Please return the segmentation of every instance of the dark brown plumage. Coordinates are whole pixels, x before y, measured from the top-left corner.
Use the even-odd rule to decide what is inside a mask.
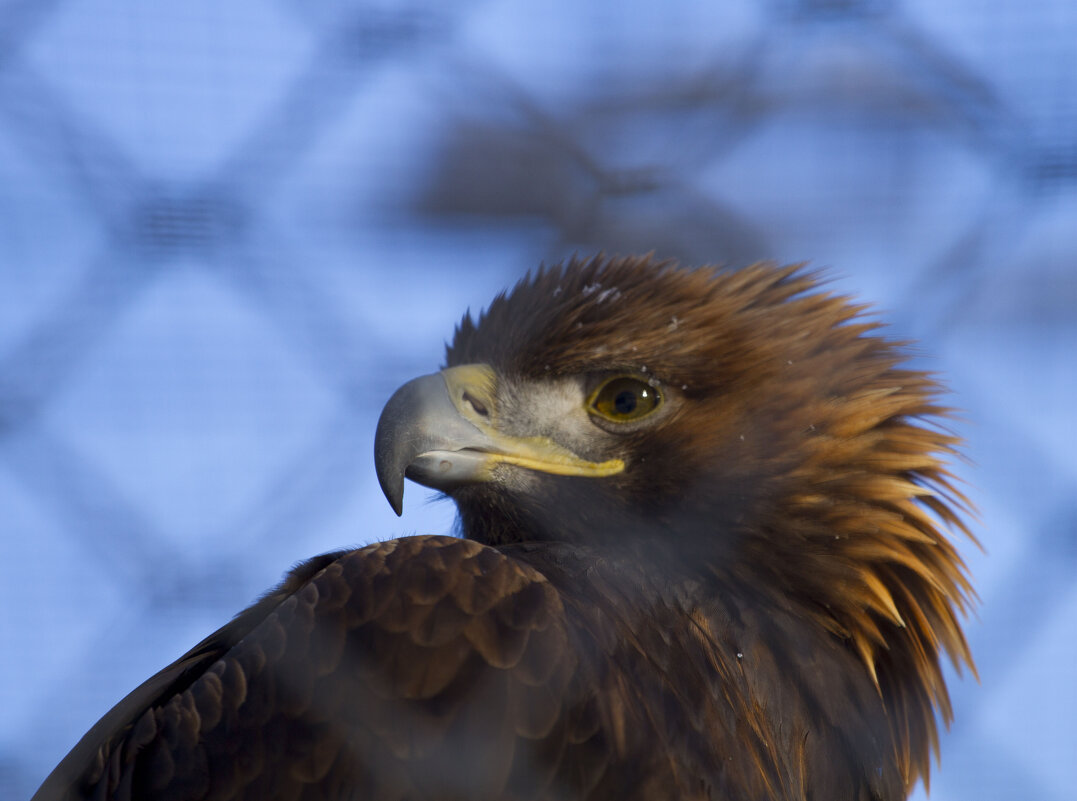
[[[939,722],[952,715],[939,659],[972,665],[958,619],[972,593],[961,560],[942,529],[966,530],[958,514],[964,504],[942,461],[958,442],[937,425],[945,414],[930,376],[901,368],[901,348],[877,336],[857,305],[818,290],[812,275],[762,264],[736,272],[680,270],[643,259],[595,260],[540,271],[494,302],[477,322],[465,316],[448,351],[445,371],[408,383],[390,401],[379,424],[375,456],[383,489],[398,510],[405,475],[445,491],[457,502],[464,539],[417,536],[316,558],[293,571],[284,584],[126,698],[89,733],[47,780],[35,798],[254,799],[901,799],[927,773]]]

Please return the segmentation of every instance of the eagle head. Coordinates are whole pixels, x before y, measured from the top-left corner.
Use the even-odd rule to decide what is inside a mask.
[[[447,493],[457,503],[463,535],[487,544],[562,542],[633,560],[667,576],[691,575],[701,592],[732,593],[797,613],[855,651],[902,734],[899,757],[907,782],[926,774],[929,748],[937,746],[935,713],[948,721],[951,711],[938,659],[945,650],[956,665],[972,663],[958,620],[972,594],[963,563],[944,530],[967,531],[960,515],[968,507],[944,464],[959,442],[939,424],[949,412],[937,400],[940,388],[930,375],[903,367],[902,345],[878,336],[879,323],[863,317],[864,307],[820,288],[817,276],[798,267],[759,264],[739,271],[687,270],[646,258],[597,258],[539,270],[493,301],[477,320],[465,315],[449,345],[444,370],[407,383],[391,398],[379,422],[375,448],[379,481],[399,514],[405,477]]]

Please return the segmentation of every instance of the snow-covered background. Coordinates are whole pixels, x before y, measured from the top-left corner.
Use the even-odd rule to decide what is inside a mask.
[[[376,415],[395,386],[438,365],[455,321],[538,264],[575,252],[655,252],[691,263],[807,260],[831,269],[839,287],[877,303],[897,336],[921,340],[919,363],[946,375],[964,412],[970,464],[958,466],[982,512],[976,528],[987,554],[963,542],[983,603],[968,629],[982,680],[953,681],[956,715],[930,795],[937,801],[1019,798],[1070,801],[1077,775],[1077,3],[1067,0],[726,0],[719,2],[349,2],[281,0],[3,0],[0,12],[0,797],[26,798],[82,733],[120,697],[272,585],[293,562],[324,550],[412,532],[448,532],[453,509],[409,485],[401,520],[379,494],[370,456]]]

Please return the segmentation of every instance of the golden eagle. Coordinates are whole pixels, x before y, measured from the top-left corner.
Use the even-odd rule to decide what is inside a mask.
[[[458,326],[442,371],[407,382],[387,403],[377,428],[374,460],[385,495],[399,513],[405,477],[442,491],[456,501],[462,538],[421,535],[320,556],[292,570],[283,584],[126,697],[91,730],[46,780],[35,799],[737,799],[903,799],[928,771],[939,722],[952,716],[940,660],[972,665],[959,620],[973,594],[962,561],[943,530],[966,531],[960,515],[965,504],[944,464],[958,442],[940,426],[939,386],[926,374],[903,368],[901,346],[880,337],[860,306],[820,289],[814,276],[798,268],[759,264],[739,271],[684,270],[646,258],[599,258],[538,271]]]

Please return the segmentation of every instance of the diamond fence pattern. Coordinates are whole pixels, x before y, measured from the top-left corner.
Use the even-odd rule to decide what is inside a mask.
[[[954,681],[956,719],[932,785],[932,799],[1071,799],[1077,746],[1077,501],[1074,408],[1077,391],[1077,6],[1069,1],[783,0],[669,4],[236,2],[141,4],[135,0],[8,0],[0,5],[0,723],[0,797],[28,797],[46,773],[111,704],[272,585],[292,562],[322,551],[411,532],[448,532],[453,510],[410,489],[403,521],[381,499],[370,463],[374,420],[397,384],[440,363],[441,345],[465,307],[477,308],[530,267],[578,251],[655,252],[691,263],[808,260],[831,269],[836,285],[878,303],[896,335],[922,340],[920,363],[947,376],[965,413],[971,465],[959,465],[981,510],[984,553],[964,545],[984,603],[969,629],[982,680]]]

